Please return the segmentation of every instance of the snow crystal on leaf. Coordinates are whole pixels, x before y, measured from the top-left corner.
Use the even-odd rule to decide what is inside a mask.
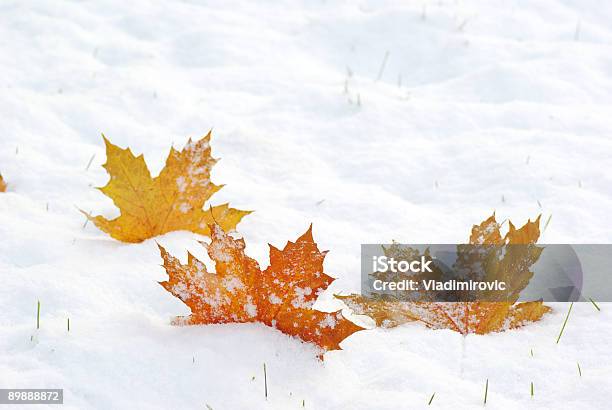
[[[176,179],[176,182],[179,192],[185,192],[185,191],[187,187],[187,182],[184,176],[181,176]]]
[[[220,306],[231,304],[231,300],[226,296],[222,295],[219,289],[216,289],[215,294],[211,296],[202,297],[202,300],[211,307],[213,311],[218,310]]]
[[[282,299],[277,296],[277,295],[273,293],[271,295],[270,293],[269,299],[270,303],[277,305],[275,304],[280,304],[282,303]]]
[[[305,296],[311,295],[312,293],[312,288],[308,287],[303,288],[297,287],[295,287],[294,290],[297,296],[297,297],[292,300],[292,305],[296,308],[304,308],[309,307],[313,304],[311,303],[306,303],[305,298]]]
[[[234,293],[236,289],[244,289],[244,285],[242,281],[238,278],[234,276],[235,277],[229,277],[224,279],[223,281],[223,285],[229,292]]]
[[[335,318],[331,315],[327,315],[320,323],[319,321],[319,327],[324,328],[328,327],[334,329],[337,323],[337,322]]]
[[[195,275],[196,278],[201,280],[206,272],[206,268],[205,264],[198,260],[194,260],[193,264],[196,270]]]
[[[209,246],[208,250],[209,250],[210,255],[213,260],[221,262],[228,263],[232,261],[232,256],[230,252],[226,251],[226,245],[222,242],[217,242],[213,241]]]
[[[252,299],[249,295],[248,302],[248,303],[244,305],[244,309],[247,314],[249,317],[253,317],[252,318],[257,316],[257,307],[253,304]]]
[[[174,294],[178,295],[178,297],[182,300],[187,300],[191,295],[191,293],[185,283],[178,283],[172,287],[172,290]]]

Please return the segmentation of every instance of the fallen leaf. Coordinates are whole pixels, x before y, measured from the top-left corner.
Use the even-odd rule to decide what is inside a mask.
[[[245,243],[243,239],[233,239],[218,224],[211,224],[211,244],[205,245],[209,256],[215,264],[215,272],[208,272],[204,264],[189,253],[186,266],[159,246],[169,280],[160,283],[164,288],[185,303],[191,310],[191,316],[176,318],[173,323],[194,325],[201,324],[260,322],[308,342],[318,345],[323,351],[340,349],[339,343],[347,337],[362,328],[343,317],[341,311],[325,312],[312,309],[317,297],[335,280],[323,272],[323,262],[326,252],[321,252],[313,239],[311,227],[294,242],[289,242],[281,251],[270,244],[270,266],[262,272],[256,261],[245,254]]]
[[[382,298],[373,298],[355,294],[345,296],[335,295],[356,313],[369,316],[374,320],[377,326],[391,328],[408,322],[417,321],[424,323],[428,327],[436,329],[451,329],[463,334],[474,333],[481,334],[515,328],[538,320],[551,309],[540,301],[526,302],[515,304],[521,291],[526,287],[533,274],[529,269],[539,258],[543,249],[535,245],[540,233],[539,228],[540,216],[533,222],[529,221],[519,230],[509,221],[509,231],[505,236],[501,236],[500,227],[493,214],[490,218],[472,228],[469,245],[458,245],[457,262],[462,268],[483,272],[488,277],[494,277],[507,282],[507,290],[497,295],[487,295],[487,300],[501,300],[497,302],[417,302],[390,300]],[[476,248],[472,245],[491,245],[489,254],[481,252],[487,246]],[[511,246],[520,244],[528,246]],[[504,250],[503,256],[498,255]]]
[[[111,198],[120,211],[120,216],[112,220],[99,216],[94,217],[82,211],[98,228],[110,234],[113,238],[125,242],[139,242],[171,231],[186,230],[209,236],[209,224],[214,222],[219,224],[224,230],[234,229],[240,220],[251,212],[230,208],[227,203],[203,210],[204,203],[223,186],[213,184],[210,180],[210,172],[217,160],[211,157],[210,138],[210,131],[205,137],[196,142],[189,141],[181,152],[171,148],[165,166],[157,177],[152,178],[142,155],[135,157],[129,148],[122,149],[114,145],[103,136],[106,146],[107,161],[104,167],[110,175],[110,179],[106,186],[99,188],[104,194]]]
[[[7,185],[4,180],[1,174],[0,175],[0,192],[4,192],[6,191]]]

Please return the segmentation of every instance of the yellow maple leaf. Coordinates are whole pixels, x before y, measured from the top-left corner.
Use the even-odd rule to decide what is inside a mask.
[[[122,214],[115,219],[109,220],[101,216],[86,215],[96,226],[118,240],[125,242],[141,242],[146,239],[172,231],[186,230],[208,236],[210,235],[209,225],[214,222],[226,230],[234,229],[243,216],[251,212],[230,208],[227,203],[203,210],[204,203],[223,186],[213,184],[210,180],[210,172],[217,160],[211,156],[210,140],[211,132],[195,143],[190,139],[181,152],[171,148],[165,166],[157,177],[152,178],[142,155],[134,156],[129,148],[123,149],[113,144],[103,135],[106,146],[107,162],[103,165],[110,175],[110,181],[103,187],[98,189],[111,198]]]
[[[0,175],[0,192],[4,192],[6,191],[7,185],[4,180],[1,174]]]
[[[509,231],[505,236],[501,236],[500,227],[494,215],[473,228],[468,245],[458,245],[458,263],[460,267],[480,266],[488,279],[494,277],[507,282],[507,290],[497,295],[481,293],[480,297],[471,296],[469,300],[480,299],[501,301],[471,302],[420,302],[398,301],[381,298],[372,298],[355,294],[336,297],[344,301],[355,313],[370,316],[378,326],[390,328],[412,321],[418,321],[433,329],[448,328],[463,334],[472,333],[482,334],[514,328],[538,320],[551,309],[539,301],[527,302],[515,304],[521,291],[526,287],[533,274],[529,269],[539,259],[542,249],[534,245],[540,235],[539,226],[540,216],[533,222],[529,221],[519,230],[509,221]],[[504,246],[505,254],[501,258],[498,253]],[[485,245],[492,245],[489,253],[482,251],[487,249]],[[531,245],[529,246],[513,246],[511,245]]]

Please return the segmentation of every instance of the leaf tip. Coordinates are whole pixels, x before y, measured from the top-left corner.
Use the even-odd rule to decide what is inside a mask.
[[[101,135],[103,139],[104,143],[106,147],[107,151],[111,148],[114,147],[114,144],[108,139],[104,133],[101,133]]]
[[[309,242],[313,242],[314,244],[313,231],[313,225],[311,222],[308,228],[305,233],[301,235],[298,239],[298,242],[303,241]]]

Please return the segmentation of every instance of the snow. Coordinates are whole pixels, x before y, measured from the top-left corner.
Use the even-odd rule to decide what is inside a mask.
[[[244,285],[237,276],[229,276],[224,279],[223,284],[223,285],[229,292],[233,293],[237,290],[244,289]]]
[[[308,287],[302,288],[298,286],[294,286],[292,290],[295,292],[296,297],[291,301],[291,305],[295,308],[308,308],[312,307],[312,303],[306,300],[306,296],[311,295],[312,293],[312,288]]]
[[[275,294],[273,292],[268,298],[270,303],[275,304],[280,304],[282,303],[282,299]]]
[[[315,241],[328,252],[324,271],[337,279],[317,305],[327,310],[338,308],[332,293],[359,291],[360,243],[449,243],[467,240],[472,226],[496,211],[499,221],[509,217],[517,226],[543,212],[542,222],[553,215],[541,243],[607,243],[611,242],[612,132],[612,4],[597,0],[454,0],[418,1],[172,2],[132,1],[66,2],[6,0],[0,6],[0,170],[10,188],[0,199],[0,388],[64,388],[66,409],[203,409],[302,409],[352,409],[424,408],[434,391],[433,409],[473,409],[482,405],[485,380],[489,380],[487,408],[607,408],[612,400],[612,304],[576,304],[559,345],[555,342],[569,306],[560,303],[539,323],[506,333],[465,337],[447,330],[434,331],[417,324],[358,332],[319,362],[316,349],[260,324],[171,327],[172,317],[189,314],[187,307],[156,283],[166,279],[156,241],[181,258],[189,251],[207,264],[208,259],[195,234],[177,231],[136,245],[119,243],[85,222],[78,208],[111,218],[119,215],[111,200],[93,188],[107,183],[102,132],[114,143],[144,156],[154,176],[161,170],[171,145],[178,149],[212,129],[212,153],[222,160],[213,168],[211,181],[227,185],[211,199],[214,206],[229,201],[234,208],[254,210],[237,228],[247,243],[247,254],[268,266],[268,242],[279,247],[301,235],[312,221]],[[267,367],[269,395],[264,398],[262,363]],[[41,328],[36,330],[36,301],[41,300]]]
[[[328,327],[334,329],[337,323],[335,319],[331,316],[327,316],[326,318],[319,323],[319,326],[323,328]]]
[[[176,183],[178,188],[178,191],[181,193],[185,192],[185,191],[187,187],[187,182],[185,178],[186,177],[181,176],[176,179]]]
[[[252,318],[256,317],[257,315],[257,308],[256,306],[251,299],[251,296],[248,296],[248,302],[244,305],[244,309],[248,316]]]

